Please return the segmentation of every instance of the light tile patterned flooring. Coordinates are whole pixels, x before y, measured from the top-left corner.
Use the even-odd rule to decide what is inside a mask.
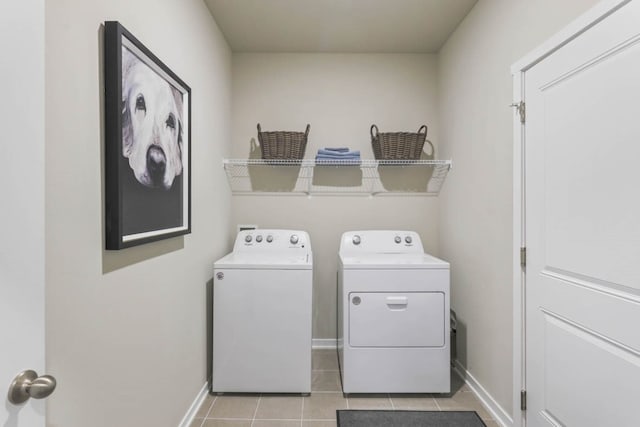
[[[338,363],[335,350],[313,350],[312,391],[310,396],[274,394],[234,394],[208,395],[198,411],[191,427],[336,427],[336,409],[392,409],[441,411],[452,410],[476,410],[488,427],[495,427],[499,426],[458,376],[452,373],[452,391],[451,395],[427,394],[418,395],[414,394],[404,395],[391,394],[363,395],[350,394],[345,398],[341,391]]]

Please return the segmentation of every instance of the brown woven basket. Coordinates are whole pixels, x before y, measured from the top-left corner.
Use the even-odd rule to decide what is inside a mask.
[[[417,133],[407,132],[392,132],[380,133],[375,123],[370,129],[372,145],[374,154],[376,160],[420,160],[427,133],[427,126],[422,124]]]
[[[258,140],[261,147],[262,155],[262,159],[269,160],[277,159],[290,160],[298,160],[304,157],[310,126],[308,123],[305,132],[281,131],[262,131],[259,122],[257,125],[258,136]]]

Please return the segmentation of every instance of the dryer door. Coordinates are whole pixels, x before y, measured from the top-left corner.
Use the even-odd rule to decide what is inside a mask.
[[[353,347],[441,347],[445,345],[445,321],[444,323],[445,297],[444,292],[351,292],[349,296],[349,344]]]

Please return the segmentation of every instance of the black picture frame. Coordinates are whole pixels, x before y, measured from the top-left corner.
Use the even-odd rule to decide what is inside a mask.
[[[107,21],[104,26],[105,130],[105,206],[106,250],[116,250],[191,233],[191,88],[117,21]]]

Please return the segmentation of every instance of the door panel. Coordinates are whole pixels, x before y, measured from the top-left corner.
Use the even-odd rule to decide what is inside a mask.
[[[26,369],[32,369],[44,375],[44,280],[45,276],[44,251],[44,0],[38,0],[0,2],[0,50],[4,59],[0,70],[0,79],[3,83],[3,100],[0,104],[0,120],[2,131],[0,142],[4,161],[0,170],[2,208],[0,208],[0,349],[0,397],[4,403],[0,405],[0,425],[7,427],[37,427],[45,425],[45,401],[32,399],[21,405],[12,405],[7,399],[8,388],[15,375]]]
[[[630,2],[565,45],[527,71],[524,76],[527,117],[525,128],[525,204],[527,257],[526,280],[526,342],[527,426],[561,425],[572,426],[640,426],[640,414],[633,409],[632,396],[640,396],[640,336],[635,325],[640,324],[640,192],[638,188],[640,181],[640,111],[638,104],[640,93],[640,2]]]
[[[636,400],[640,393],[640,359],[637,354],[591,329],[585,328],[548,312],[544,312],[545,358],[547,362],[544,377],[545,408],[548,414],[561,421],[565,426],[619,426],[628,425],[637,415]],[[581,355],[580,364],[570,357],[576,354]]]
[[[638,161],[640,157],[640,141],[632,143],[640,132],[637,104],[640,91],[640,45],[631,45],[605,57],[589,67],[578,69],[541,89],[544,105],[545,131],[548,148],[545,153],[545,219],[547,230],[545,242],[546,265],[569,272],[576,272],[599,280],[625,285],[640,291],[640,270],[631,268],[636,245],[640,238],[640,228],[636,227],[637,199],[631,195],[638,191]]]

